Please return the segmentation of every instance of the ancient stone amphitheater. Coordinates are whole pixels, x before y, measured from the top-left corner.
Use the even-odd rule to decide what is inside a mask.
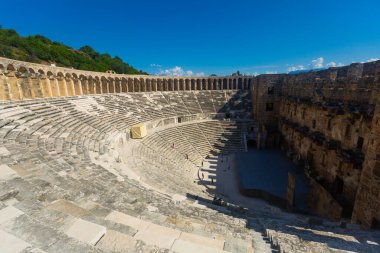
[[[212,77],[180,77],[134,76],[92,72],[34,64],[0,58],[0,252],[234,252],[380,252],[380,233],[372,228],[378,228],[380,219],[380,62],[361,64],[296,75],[276,75]],[[258,148],[281,148],[295,164],[307,174],[311,184],[309,204],[312,212],[306,214],[287,212],[264,201],[231,194],[222,195],[223,201],[214,201],[221,189],[233,192],[233,178],[219,176],[234,166],[234,153],[246,152],[248,140],[254,141]],[[135,125],[148,132],[144,138],[130,138]]]

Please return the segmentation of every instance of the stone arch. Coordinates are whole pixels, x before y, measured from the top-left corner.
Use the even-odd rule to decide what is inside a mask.
[[[247,83],[248,79],[246,78],[244,78],[243,81],[243,85],[242,89],[247,89]]]
[[[167,91],[172,91],[174,88],[174,80],[171,78],[169,78],[168,81],[168,87]]]
[[[185,90],[187,90],[187,91],[191,90],[191,83],[189,79],[185,79]]]
[[[222,89],[223,89],[227,90],[228,88],[228,83],[227,78],[224,78],[223,80]]]
[[[201,90],[207,90],[207,84],[205,79],[201,79]]]
[[[128,79],[123,77],[121,79],[121,92],[128,92]]]
[[[197,79],[197,85],[196,90],[202,90],[202,79]]]
[[[121,79],[117,77],[114,78],[115,93],[120,93],[121,91]]]
[[[108,84],[108,92],[106,93],[115,93],[115,85],[114,78],[110,77],[107,78]],[[105,93],[104,90],[103,93]]]
[[[181,91],[185,90],[185,81],[182,77],[180,80],[179,78],[179,90]]]
[[[101,90],[103,94],[105,93],[109,93],[108,81],[106,77],[104,76],[103,75],[100,79],[101,86]]]
[[[250,91],[252,83],[252,79],[250,77],[248,80],[248,84],[247,89],[249,89]]]
[[[52,94],[50,82],[49,78],[45,75],[43,70],[40,69],[36,72],[38,73],[38,77],[40,81],[41,90],[43,97],[52,97]]]
[[[173,89],[174,91],[178,91],[179,89],[179,82],[177,78],[175,78],[174,81],[174,85]]]
[[[3,64],[0,63],[0,72],[3,72],[1,73],[5,72],[5,68]]]
[[[9,72],[15,72],[16,70],[16,68],[12,65],[14,64],[8,64],[6,70]]]
[[[18,67],[17,72],[21,74],[28,74],[28,70],[27,67],[26,67],[22,65]]]
[[[242,78],[238,78],[237,89],[242,89],[243,88],[242,85],[243,87],[243,82]]]
[[[28,72],[32,74],[36,73],[36,71],[32,68],[28,68]]]
[[[140,80],[138,78],[134,78],[134,92],[140,92]]]
[[[74,87],[74,95],[82,95],[82,89],[80,81],[77,74],[75,73],[73,73],[72,76],[72,80]]]
[[[191,79],[191,85],[190,90],[196,90],[197,89],[196,85],[197,86],[196,80],[195,79]]]
[[[159,78],[158,80],[157,78],[157,91],[163,91],[163,79]]]
[[[155,78],[154,77],[151,81],[151,85],[152,89],[151,87],[152,91],[157,91],[157,79]]]
[[[68,94],[66,82],[64,74],[62,72],[58,72],[56,75],[57,80],[58,84],[59,92],[60,96],[67,96]]]
[[[169,87],[168,80],[169,79],[164,78],[163,81],[163,90],[161,91],[168,91],[168,85]]]
[[[21,83],[23,79],[19,80],[17,76],[16,70],[12,64],[8,64],[7,66],[3,66],[3,70],[6,74],[6,76],[1,75],[4,83],[5,81],[8,85],[9,90],[6,93],[5,89],[3,90],[5,99],[12,99],[19,100],[23,99],[24,96],[21,87],[20,83]]]
[[[89,94],[88,82],[87,77],[82,74],[79,77],[79,79],[82,91],[82,94],[86,95]]]
[[[70,96],[74,96],[75,94],[74,85],[73,83],[71,74],[67,73],[66,73],[64,77],[66,83],[67,95]]]
[[[51,94],[53,97],[57,97],[60,96],[60,92],[58,82],[57,76],[52,72],[51,71],[47,71],[46,74],[47,80],[49,81],[51,90]]]
[[[223,80],[222,79],[218,79],[217,90],[222,90]]]
[[[133,92],[134,90],[134,79],[132,78],[128,78],[128,92]]]
[[[89,94],[96,94],[96,81],[94,77],[93,76],[89,76],[88,79],[88,86]]]
[[[215,81],[217,81],[213,78],[209,78],[211,79],[208,79],[208,88],[206,89],[210,90],[214,90]]]
[[[145,81],[146,90],[147,92],[151,92],[152,90],[152,79],[147,78]]]
[[[146,86],[145,79],[144,78],[140,78],[140,92],[145,92],[146,90]]]
[[[95,76],[94,78],[95,86],[95,90],[96,94],[102,94],[102,90],[100,77],[99,76]]]

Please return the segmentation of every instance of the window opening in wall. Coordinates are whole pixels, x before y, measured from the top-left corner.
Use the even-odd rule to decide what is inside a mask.
[[[378,219],[374,218],[373,218],[371,226],[372,229],[380,230],[380,223]]]
[[[267,103],[266,106],[266,111],[273,111],[273,103]]]
[[[312,123],[312,128],[316,128],[316,120],[313,120]]]
[[[267,94],[270,95],[274,94],[274,87],[268,87],[268,89]]]
[[[351,132],[349,123],[347,126],[346,124],[345,137],[350,137],[350,132]]]
[[[305,120],[305,117],[306,109],[303,109],[302,114],[302,120]]]
[[[336,177],[334,182],[333,185],[333,195],[336,196],[340,196],[343,192],[344,185],[344,181],[339,177]]]
[[[357,142],[357,149],[361,150],[363,146],[364,141],[363,137],[359,136]]]
[[[332,128],[331,123],[332,119],[330,118],[329,117],[328,122],[327,129],[330,130],[331,130],[331,126]]]

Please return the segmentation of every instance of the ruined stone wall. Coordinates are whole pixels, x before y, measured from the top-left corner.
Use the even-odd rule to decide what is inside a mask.
[[[56,67],[17,61],[0,57],[0,101],[58,97],[84,95],[131,92],[170,91],[201,90],[225,90],[250,89],[252,81],[252,77],[246,76],[206,77],[178,77],[158,76],[136,75],[130,75],[84,71],[66,68]]]
[[[374,114],[377,96],[375,92],[379,86],[377,79],[380,71],[380,62],[356,64],[341,68],[332,68],[323,71],[294,75],[282,76],[280,87],[278,106],[278,129],[282,138],[282,148],[287,151],[289,157],[305,171],[320,187],[314,187],[310,196],[314,201],[313,209],[320,214],[331,214],[331,218],[337,218],[336,208],[338,203],[342,208],[342,214],[349,218],[355,205],[354,218],[359,221],[362,208],[356,207],[358,197],[364,199],[362,206],[371,203],[373,208],[373,198],[380,200],[380,195],[368,197],[369,193],[366,185],[370,183],[363,178],[363,173],[373,179],[373,174],[364,173],[368,168],[367,160],[370,153],[380,155],[380,149],[374,149],[371,144],[373,138],[376,125]],[[331,194],[324,193],[321,187]],[[318,191],[320,195],[317,199]]]
[[[365,158],[363,165],[363,170],[361,176],[359,188],[356,197],[355,205],[352,217],[352,221],[361,224],[363,228],[369,228],[374,227],[379,228],[380,214],[380,67],[378,67],[378,73],[375,81],[377,85],[377,87],[372,98],[373,102],[377,104],[372,121],[371,130],[369,137]]]

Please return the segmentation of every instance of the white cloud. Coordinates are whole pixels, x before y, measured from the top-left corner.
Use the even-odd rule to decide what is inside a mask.
[[[319,57],[319,58],[312,60],[311,65],[312,69],[324,68],[323,67],[324,59],[323,57]]]
[[[152,63],[151,65],[150,63],[150,67],[159,68],[163,67],[162,66],[162,65]]]
[[[332,61],[333,62],[327,63],[327,65],[325,66],[330,67],[336,67],[337,65],[337,63],[336,63]]]
[[[252,72],[254,73],[248,72],[244,73],[243,74],[243,75],[250,76],[256,76],[260,74],[257,72]]]
[[[326,67],[330,68],[328,67],[340,67],[345,65],[342,63],[337,63],[333,61],[328,63],[327,62]]]
[[[297,65],[299,66],[294,66],[290,67],[287,69],[288,71],[289,72],[301,70],[303,70],[306,68],[302,65]]]
[[[368,60],[367,61],[367,62],[371,62],[378,61],[380,60],[379,58],[372,58]]]
[[[162,68],[157,74],[157,75],[166,76],[203,76],[205,75],[204,72],[199,72],[194,74],[194,72],[190,70],[184,70],[182,67],[178,66],[173,67],[175,68],[166,69],[162,70]]]
[[[265,74],[277,74],[277,71],[266,71]]]

